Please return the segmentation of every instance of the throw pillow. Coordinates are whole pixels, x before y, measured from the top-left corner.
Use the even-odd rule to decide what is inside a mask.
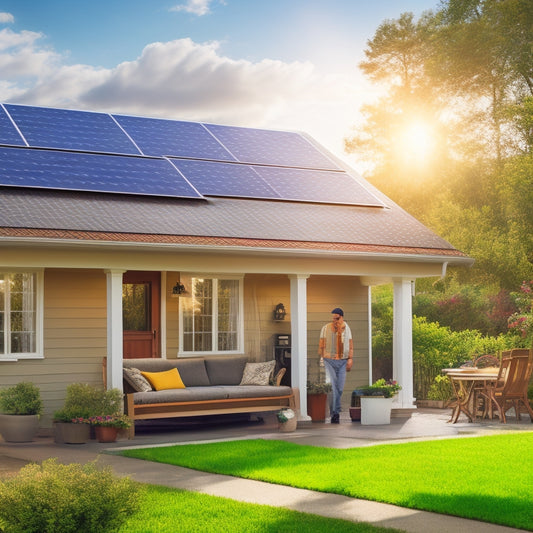
[[[143,375],[142,375],[140,370],[136,368],[123,368],[123,374],[124,378],[131,386],[136,392],[147,392],[153,390],[151,385]]]
[[[269,385],[270,381],[270,377],[273,373],[276,362],[277,361],[273,360],[272,361],[256,363],[246,363],[242,379],[240,385]]]
[[[185,388],[185,386],[176,367],[170,370],[161,372],[140,372],[150,383],[155,391],[173,389],[180,389]]]

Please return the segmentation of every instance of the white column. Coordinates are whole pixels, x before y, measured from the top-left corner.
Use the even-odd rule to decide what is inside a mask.
[[[395,279],[393,286],[394,293],[393,314],[393,378],[401,385],[402,389],[395,398],[394,405],[395,408],[413,408],[415,399],[413,396],[413,364],[412,341],[412,280],[408,279]]]
[[[290,301],[291,323],[291,373],[292,385],[299,397],[297,404],[299,407],[298,420],[311,420],[307,413],[307,395],[306,391],[307,375],[307,279],[310,275],[289,275],[290,283]]]
[[[122,286],[124,270],[106,270],[107,284],[107,389],[116,388],[123,390],[122,377],[123,355],[123,327],[122,304]]]

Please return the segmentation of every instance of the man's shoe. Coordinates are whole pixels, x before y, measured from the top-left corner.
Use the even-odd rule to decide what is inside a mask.
[[[333,414],[331,417],[331,423],[334,424],[339,424],[339,414]]]

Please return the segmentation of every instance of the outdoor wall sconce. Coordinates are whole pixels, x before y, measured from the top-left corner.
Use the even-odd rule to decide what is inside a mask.
[[[276,321],[280,321],[284,320],[286,315],[286,311],[284,305],[280,302],[276,307],[273,313],[274,315],[274,320]]]
[[[186,290],[184,285],[178,281],[177,281],[175,286],[173,287],[172,292],[172,298],[178,298],[181,294],[185,293]]]

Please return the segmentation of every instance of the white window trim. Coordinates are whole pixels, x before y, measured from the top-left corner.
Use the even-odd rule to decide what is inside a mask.
[[[43,350],[44,342],[44,269],[11,268],[1,269],[2,273],[14,273],[19,272],[30,273],[34,273],[36,277],[36,351],[33,353],[0,354],[0,362],[15,362],[19,360],[38,359],[44,359],[44,354]]]
[[[244,274],[236,275],[197,273],[186,275],[187,279],[197,278],[225,280],[239,280],[239,301],[238,299],[239,314],[237,328],[238,328],[237,339],[238,346],[237,350],[227,351],[189,351],[185,352],[183,349],[183,298],[187,298],[187,296],[180,296],[179,305],[179,343],[177,357],[200,357],[210,355],[232,355],[244,353],[244,306]],[[215,330],[212,335],[216,335]],[[192,285],[189,283],[189,287]]]

